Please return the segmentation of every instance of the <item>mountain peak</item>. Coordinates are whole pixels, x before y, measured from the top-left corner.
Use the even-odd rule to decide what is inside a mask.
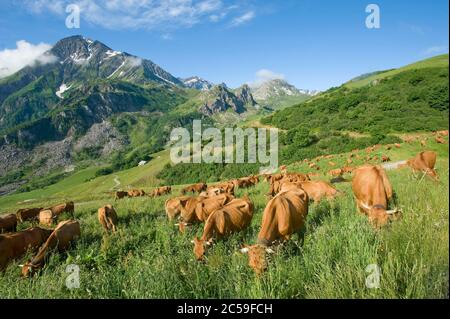
[[[251,86],[252,94],[256,100],[267,100],[271,98],[283,96],[312,96],[317,95],[318,91],[299,89],[294,86],[286,81],[282,79],[273,79],[263,83]]]
[[[207,91],[211,89],[214,85],[214,84],[197,76],[193,76],[185,79],[180,79],[184,84],[186,87],[199,90],[202,91]]]

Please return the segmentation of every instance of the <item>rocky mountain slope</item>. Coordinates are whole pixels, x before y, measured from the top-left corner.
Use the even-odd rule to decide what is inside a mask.
[[[298,89],[284,80],[278,79],[267,81],[256,85],[252,85],[251,90],[252,95],[259,104],[272,109],[278,109],[304,101],[320,93],[319,91]]]

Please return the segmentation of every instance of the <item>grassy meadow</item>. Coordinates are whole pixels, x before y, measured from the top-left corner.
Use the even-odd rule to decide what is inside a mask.
[[[440,183],[412,174],[409,169],[401,169],[387,172],[398,198],[398,206],[403,212],[402,219],[379,231],[372,228],[367,219],[356,212],[350,183],[340,183],[335,186],[346,194],[332,202],[311,203],[307,222],[304,244],[300,245],[297,237],[276,249],[276,254],[270,256],[268,271],[258,278],[248,266],[247,256],[238,252],[241,245],[255,243],[269,186],[266,182],[259,183],[256,187],[237,191],[238,198],[247,192],[255,205],[255,213],[251,227],[224,240],[217,241],[208,251],[204,262],[196,262],[192,250],[191,238],[202,233],[201,225],[193,227],[183,234],[167,220],[164,210],[165,199],[178,195],[178,185],[172,195],[154,199],[147,197],[114,201],[110,192],[116,186],[115,179],[122,183],[118,188],[139,187],[149,190],[160,183],[154,176],[168,162],[168,153],[164,152],[147,165],[94,179],[95,169],[83,170],[60,182],[40,190],[0,197],[0,211],[13,211],[18,208],[52,204],[72,198],[75,202],[76,218],[81,222],[82,238],[65,254],[52,254],[44,270],[32,279],[21,279],[19,267],[30,255],[10,264],[6,272],[0,275],[0,298],[449,298],[449,171],[448,144],[440,145],[431,140],[426,148],[439,152],[437,170],[440,177]],[[113,235],[105,235],[97,219],[97,208],[108,203],[113,204],[119,216],[119,231]],[[422,149],[418,142],[402,144],[402,148],[383,151],[393,162],[410,158]],[[77,264],[80,268],[80,288],[70,290],[64,285],[68,275],[65,271],[68,264]],[[381,270],[380,288],[368,289],[365,282],[367,275],[365,268],[371,264],[377,264]],[[309,172],[305,164],[293,163],[288,170]],[[342,166],[348,155],[337,156],[333,161]],[[31,226],[26,223],[20,229]],[[327,160],[321,165],[325,169]],[[322,175],[319,179],[330,179]]]

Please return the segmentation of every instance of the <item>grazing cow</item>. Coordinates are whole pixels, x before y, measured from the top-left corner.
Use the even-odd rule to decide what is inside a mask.
[[[128,193],[128,197],[140,197],[145,196],[145,191],[136,189],[132,189],[127,192]]]
[[[203,233],[201,238],[195,237],[193,241],[194,245],[194,253],[197,260],[202,260],[205,253],[206,245],[210,245],[214,237],[221,238],[230,234],[230,233],[242,231],[249,226],[253,217],[253,213],[254,207],[252,202],[246,197],[242,199],[235,199],[220,209],[214,211],[207,219],[204,228]]]
[[[173,199],[168,199],[165,203],[165,210],[169,220],[171,221],[181,214],[181,210],[184,205],[186,205],[186,203],[190,197],[184,196],[180,196],[182,197],[171,198]]]
[[[390,158],[388,156],[384,155],[382,155],[382,159],[381,157],[382,162],[389,162],[390,160]]]
[[[0,234],[0,271],[4,271],[6,268],[9,262],[20,257],[27,252],[28,249],[34,250],[41,246],[45,242],[52,232],[53,231],[37,227],[33,227],[19,232],[7,234]]]
[[[201,193],[201,192],[206,190],[207,188],[207,184],[203,183],[199,183],[197,184],[191,185],[186,187],[181,190],[181,192],[183,195],[187,193]]]
[[[446,141],[441,137],[436,137],[435,139],[436,143],[441,144],[446,144]]]
[[[6,214],[0,215],[0,235],[1,233],[12,232],[16,232],[17,224],[17,217],[15,214],[11,213],[12,214]]]
[[[289,185],[285,184],[283,191],[268,202],[263,214],[261,229],[258,236],[257,244],[252,246],[246,246],[240,251],[249,254],[249,265],[258,275],[267,269],[267,263],[265,257],[265,252],[273,252],[266,247],[271,245],[277,240],[289,240],[294,233],[300,233],[304,226],[308,212],[308,204],[309,198],[306,192],[294,184]]]
[[[342,176],[344,173],[343,169],[339,169],[341,168],[337,169],[331,170],[328,172],[329,175],[337,177],[340,176]]]
[[[171,187],[169,186],[164,186],[153,190],[149,195],[151,197],[157,197],[169,194],[171,193]]]
[[[52,208],[48,208],[45,210],[51,210],[53,214],[53,215],[58,216],[65,212],[69,213],[73,219],[74,217],[74,203],[75,202],[71,201],[69,202],[51,207]]]
[[[396,143],[393,145],[397,148],[401,148],[401,144],[397,143]]]
[[[318,177],[319,175],[319,173],[313,172],[312,173],[308,173],[307,175],[310,180],[314,177]]]
[[[119,191],[115,192],[115,200],[121,199],[127,197],[128,197],[128,192],[124,191]]]
[[[449,131],[448,130],[444,130],[442,131],[438,131],[435,133],[439,136],[447,136],[449,135]]]
[[[313,168],[317,166],[317,164],[315,163],[311,163],[307,166],[309,166],[309,168]]]
[[[234,196],[229,194],[224,193],[216,196],[210,197],[199,197],[190,199],[186,201],[186,204],[181,206],[181,214],[180,223],[182,223],[186,226],[190,224],[197,223],[205,222],[211,213],[220,208],[224,206],[234,199]]]
[[[323,181],[307,181],[298,183],[301,188],[306,192],[310,200],[312,200],[315,202],[320,202],[321,199],[325,197],[329,200],[334,199],[337,195],[341,193],[328,183]]]
[[[56,223],[58,219],[58,215],[56,215],[49,209],[44,210],[40,211],[39,216],[39,223],[42,225],[47,226],[51,226],[55,223]]]
[[[63,252],[67,250],[70,246],[71,242],[75,241],[81,236],[80,225],[78,221],[71,220],[67,220],[59,223],[55,229],[51,234],[47,240],[42,246],[39,250],[36,256],[22,266],[22,273],[23,277],[29,277],[33,276],[36,272],[44,267],[47,256],[51,253],[53,249],[57,248],[59,252]]]
[[[391,184],[383,168],[379,166],[367,165],[359,168],[354,171],[354,175],[352,183],[352,188],[355,198],[357,209],[362,213],[368,216],[372,225],[378,228],[387,224],[390,218],[396,211],[387,210],[389,201],[392,197],[393,193]]]
[[[331,159],[334,158],[334,155],[328,155],[323,158],[327,159]]]
[[[349,173],[351,174],[353,172],[354,168],[350,166],[346,166],[342,168],[342,170],[344,174]]]
[[[40,207],[42,208],[37,208],[19,209],[16,213],[16,215],[18,219],[20,222],[29,221],[36,221],[39,214],[39,212],[44,208]]]
[[[419,171],[423,172],[436,180],[438,180],[439,179],[435,169],[435,166],[437,157],[437,153],[432,151],[423,151],[425,152],[420,152],[417,156],[407,161],[406,165],[413,169],[413,171]]]
[[[288,175],[287,173],[283,179],[283,180],[287,180],[293,182],[299,182],[306,181],[310,180],[307,174],[299,173],[289,173]]]
[[[116,232],[117,228],[118,218],[115,210],[112,205],[107,205],[98,209],[98,219],[103,228],[106,232],[113,231],[111,232]]]
[[[328,161],[328,165],[332,167],[336,166],[336,163],[330,161],[329,163]]]

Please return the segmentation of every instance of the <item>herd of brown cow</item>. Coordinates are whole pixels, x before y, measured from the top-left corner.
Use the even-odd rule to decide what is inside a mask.
[[[204,223],[202,237],[193,237],[194,253],[197,260],[202,260],[208,247],[214,239],[223,238],[232,233],[243,231],[251,224],[254,212],[254,205],[247,195],[242,198],[235,198],[235,189],[255,186],[262,179],[270,184],[269,199],[264,210],[257,241],[254,245],[244,245],[241,251],[249,255],[249,265],[258,275],[267,268],[266,253],[272,253],[271,245],[291,239],[292,235],[301,233],[306,221],[310,201],[318,202],[324,199],[330,200],[344,193],[337,190],[328,182],[310,179],[318,174],[288,173],[284,166],[279,174],[265,174],[237,179],[208,187],[204,182],[182,188],[181,196],[165,200],[165,210],[169,220],[178,220],[177,226],[182,233],[190,225]],[[67,250],[71,243],[80,237],[80,223],[74,220],[74,202],[69,202],[48,208],[34,208],[20,209],[14,214],[0,215],[0,271],[5,270],[9,262],[23,256],[29,249],[38,253],[22,267],[22,276],[30,276],[43,267],[47,256],[55,249],[61,252]],[[390,200],[393,198],[393,189],[383,168],[378,165],[366,164],[358,168],[344,167],[329,172],[333,176],[341,176],[348,173],[352,173],[352,189],[358,211],[367,216],[374,227],[379,228],[399,217],[398,210],[388,210]],[[437,154],[432,151],[423,151],[402,166],[408,166],[415,172],[422,172],[438,181],[435,165]],[[112,205],[107,205],[98,209],[98,221],[106,232],[116,232],[118,221],[117,213]],[[60,222],[54,229],[35,227],[16,232],[18,222],[36,221],[45,226],[55,225],[62,213],[68,213],[72,219]],[[115,198],[146,196],[144,190],[131,190],[124,192],[115,192]],[[155,197],[171,194],[172,190],[169,185],[153,190],[148,196]],[[365,150],[369,153],[380,147],[376,145]],[[332,159],[332,155],[315,159]],[[352,152],[350,159],[358,156]],[[186,193],[198,193],[188,197]]]

